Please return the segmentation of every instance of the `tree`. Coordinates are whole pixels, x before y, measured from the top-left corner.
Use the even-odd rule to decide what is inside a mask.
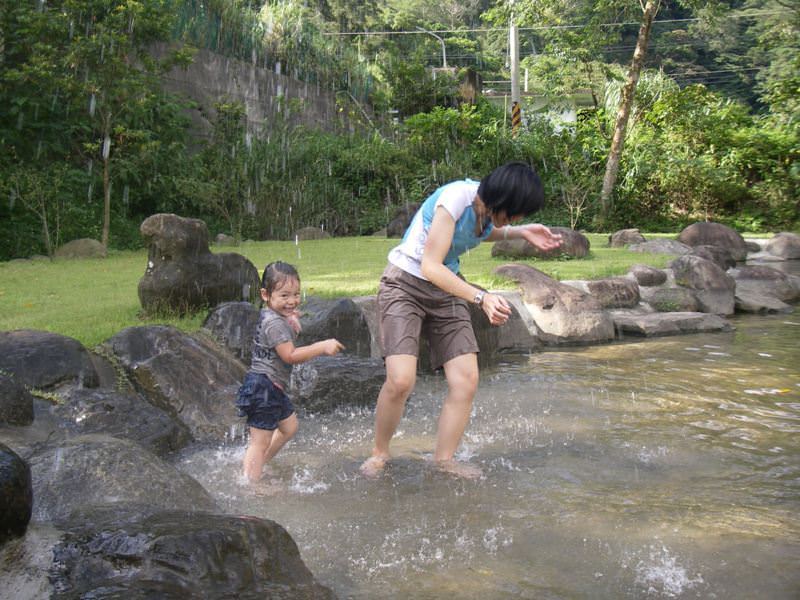
[[[600,226],[608,218],[611,208],[611,197],[619,169],[619,163],[625,139],[625,134],[632,106],[637,83],[647,49],[652,23],[660,6],[660,1],[648,0],[643,10],[643,14],[636,46],[626,82],[623,88],[615,122],[615,125],[600,197],[600,211],[598,215],[598,219]]]

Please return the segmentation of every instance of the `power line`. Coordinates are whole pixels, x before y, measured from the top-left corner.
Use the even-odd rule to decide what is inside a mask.
[[[631,22],[622,22],[594,24],[537,26],[533,27],[519,27],[517,31],[540,31],[576,29],[592,27],[609,27],[638,26],[642,23],[636,21]],[[322,32],[327,36],[381,36],[404,35],[423,35],[428,32],[416,30],[402,30],[398,31],[370,31],[348,32]],[[491,28],[476,28],[429,30],[438,34],[445,33],[472,33],[501,32],[507,31],[507,27],[493,27]],[[753,12],[746,14],[726,15],[726,19],[760,18],[765,16],[794,14],[789,10],[781,11],[767,11]],[[684,19],[674,19],[654,20],[653,25],[668,23],[699,22],[701,18],[686,18]]]

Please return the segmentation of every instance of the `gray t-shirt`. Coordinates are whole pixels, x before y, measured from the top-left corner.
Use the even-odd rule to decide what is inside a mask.
[[[285,318],[269,308],[261,309],[258,325],[255,333],[251,362],[250,371],[267,375],[273,383],[277,384],[288,392],[292,365],[283,361],[275,350],[276,346],[289,341],[295,342],[297,335]]]

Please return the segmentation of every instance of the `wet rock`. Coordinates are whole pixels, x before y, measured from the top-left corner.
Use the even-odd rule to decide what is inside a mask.
[[[609,247],[624,247],[631,244],[645,243],[646,239],[640,232],[638,228],[630,228],[617,231],[609,236]]]
[[[83,238],[70,241],[55,250],[54,256],[60,258],[78,259],[83,258],[107,258],[107,251],[101,242],[88,238]]]
[[[634,264],[629,270],[629,274],[635,278],[640,287],[650,287],[660,285],[667,281],[667,274],[662,270],[647,265],[639,264]]]
[[[318,583],[301,559],[297,546],[285,529],[273,521],[251,517],[217,515],[194,511],[165,511],[141,517],[121,515],[115,510],[91,512],[82,522],[70,527],[53,550],[53,562],[48,574],[55,590],[54,598],[241,598],[245,599],[278,598],[289,600],[323,600],[335,598],[331,591]]]
[[[202,326],[220,343],[237,358],[246,365],[250,366],[255,331],[258,323],[260,310],[250,302],[229,302],[218,305],[211,311]]]
[[[222,347],[203,334],[190,335],[168,326],[144,326],[124,329],[102,344],[106,350],[116,356],[136,388],[149,402],[175,416],[188,426],[193,436],[199,439],[223,439],[230,426],[238,421],[234,404],[235,395],[245,373],[245,366]]]
[[[792,308],[788,303],[800,300],[800,286],[797,279],[767,265],[748,265],[728,270],[728,274],[735,280],[736,287],[735,291],[736,309],[741,312],[767,313],[772,312],[791,312]]]
[[[577,258],[583,258],[589,254],[590,243],[587,237],[581,233],[570,228],[558,227],[551,227],[552,232],[562,234],[562,242],[560,247],[549,251],[542,251],[523,239],[504,240],[493,243],[491,257],[522,258],[530,258],[551,259],[566,256]]]
[[[735,282],[729,275],[713,262],[694,255],[685,255],[673,260],[670,266],[674,273],[676,283],[693,291],[700,305],[702,312],[724,315],[734,314],[734,296]]]
[[[494,350],[495,356],[510,353],[528,353],[542,348],[543,344],[539,337],[540,331],[526,307],[521,294],[514,292],[505,292],[498,292],[508,301],[512,309],[512,314],[504,325],[497,327],[490,325],[482,310],[480,310],[483,326],[488,327],[490,332],[496,335]],[[479,337],[479,345],[483,354],[483,346]],[[475,327],[475,321],[473,317],[473,327]]]
[[[143,308],[151,313],[168,312],[180,314],[214,306],[222,302],[245,300],[254,301],[258,292],[260,283],[257,269],[247,258],[235,253],[212,254],[209,249],[209,235],[205,223],[200,220],[183,218],[173,214],[156,214],[144,220],[140,230],[148,246],[148,265],[138,285],[138,295]]]
[[[24,534],[32,515],[33,497],[30,467],[15,451],[0,442],[0,545],[4,544],[7,540]]]
[[[314,412],[323,412],[330,411],[338,407],[359,406],[374,406],[379,392],[385,380],[385,368],[382,360],[358,358],[345,355],[338,355],[333,357],[323,356],[295,366],[292,373],[290,396],[295,406]]]
[[[33,398],[29,392],[12,377],[0,371],[0,424],[23,425],[28,425],[33,422],[34,418]]]
[[[0,331],[0,370],[12,375],[19,384],[34,388],[45,389],[64,384],[92,387],[98,386],[98,377],[89,353],[80,342],[72,338],[44,331],[30,330]]]
[[[639,286],[635,280],[624,277],[614,277],[602,279],[583,281],[567,281],[561,282],[572,286],[588,294],[598,301],[602,308],[631,308],[636,306],[640,300]]]
[[[700,305],[693,291],[684,287],[655,287],[641,288],[641,299],[658,312],[699,312]]]
[[[295,233],[295,241],[301,241],[327,239],[331,237],[330,233],[318,227],[305,227],[297,230]]]
[[[720,246],[704,245],[698,245],[693,248],[691,254],[711,261],[724,270],[735,267],[737,263],[729,249]]]
[[[58,445],[38,449],[29,459],[32,476],[34,495],[33,518],[38,521],[65,523],[74,509],[91,504],[114,504],[128,502],[139,502],[164,509],[197,510],[216,510],[216,503],[198,482],[136,443],[106,435],[90,434],[65,440]]]
[[[764,249],[769,254],[788,260],[796,260],[800,259],[800,235],[790,232],[782,232],[777,234],[771,239],[766,242]]]
[[[698,222],[684,228],[678,236],[678,241],[692,247],[704,245],[716,246],[728,249],[735,261],[744,261],[747,257],[747,246],[742,236],[730,227],[719,223],[705,222]]]
[[[402,237],[412,220],[420,205],[417,203],[412,203],[399,208],[395,215],[387,225],[386,230],[386,236],[392,238],[398,238]]]
[[[678,256],[690,253],[692,249],[691,247],[678,241],[669,239],[658,238],[653,240],[636,244],[631,244],[627,249],[634,252],[657,254],[679,255]]]
[[[324,339],[337,338],[345,347],[344,353],[368,358],[371,354],[371,338],[367,322],[360,308],[349,298],[329,300],[309,296],[300,308],[302,329],[297,340],[297,345],[307,345]]]
[[[731,324],[720,316],[711,314],[694,312],[677,312],[644,314],[631,311],[612,311],[612,315],[615,326],[620,335],[655,336],[672,335],[688,333],[701,333],[725,331],[733,330]]]
[[[494,271],[498,275],[512,279],[520,285],[525,306],[540,330],[540,338],[547,344],[592,343],[611,340],[615,335],[613,322],[597,301],[587,294],[567,285],[562,284],[530,266],[519,264],[502,265]]]
[[[96,433],[102,433],[136,442],[160,457],[180,449],[187,445],[192,438],[187,426],[178,420],[173,418],[165,411],[151,404],[138,394],[132,391],[120,391],[108,389],[79,389],[68,392],[64,402],[53,406],[51,412],[61,420],[61,426],[73,435]]]

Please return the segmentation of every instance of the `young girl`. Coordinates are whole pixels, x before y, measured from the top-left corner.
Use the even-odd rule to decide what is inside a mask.
[[[375,435],[372,456],[363,463],[362,470],[368,476],[378,474],[389,458],[389,444],[404,411],[405,403],[415,384],[419,339],[422,331],[427,333],[433,369],[442,367],[449,387],[439,418],[434,459],[441,468],[466,476],[477,476],[480,471],[454,462],[453,458],[469,419],[478,382],[477,343],[472,328],[468,302],[478,305],[493,326],[503,325],[511,314],[511,308],[502,296],[486,292],[463,279],[460,274],[459,256],[484,240],[523,239],[544,250],[559,247],[560,237],[541,224],[509,225],[542,208],[543,190],[539,177],[529,165],[517,162],[500,166],[479,182],[470,180],[455,181],[439,188],[423,204],[415,215],[401,243],[390,252],[388,266],[382,276],[377,297],[381,343],[386,365],[386,379],[378,397],[375,418]]]
[[[300,330],[298,307],[301,301],[299,276],[294,266],[278,261],[268,264],[264,269],[260,293],[266,307],[262,309],[254,339],[251,366],[239,390],[236,404],[240,416],[246,416],[250,436],[243,462],[243,474],[253,483],[261,478],[263,465],[272,459],[297,431],[298,423],[294,408],[286,393],[293,365],[304,362],[321,355],[335,355],[344,348],[337,339],[328,339],[297,348],[294,343]]]

